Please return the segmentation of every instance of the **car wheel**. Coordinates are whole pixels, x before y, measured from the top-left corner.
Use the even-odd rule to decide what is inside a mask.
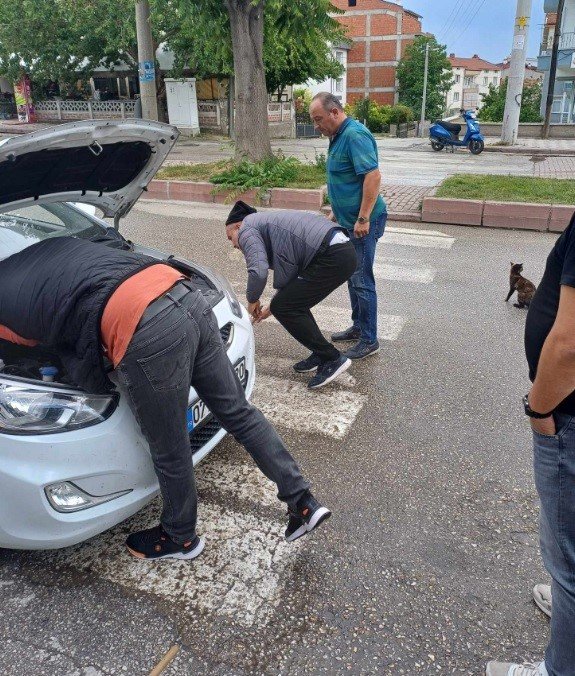
[[[475,155],[479,155],[484,149],[484,144],[483,140],[475,139],[470,141],[468,147],[470,152]]]

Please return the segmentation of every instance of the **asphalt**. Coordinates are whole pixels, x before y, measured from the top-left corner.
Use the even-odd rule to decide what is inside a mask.
[[[154,519],[155,504],[133,520],[81,546],[55,553],[0,551],[0,672],[6,676],[148,674],[174,644],[181,648],[165,674],[481,674],[488,658],[540,659],[548,637],[548,621],[530,601],[532,584],[547,580],[540,561],[537,542],[538,503],[532,479],[530,437],[519,400],[528,387],[522,341],[525,313],[504,302],[510,260],[524,262],[525,274],[537,284],[555,236],[538,233],[421,225],[388,231],[378,249],[378,257],[396,279],[378,279],[380,313],[402,319],[397,339],[384,342],[380,354],[353,366],[347,378],[327,392],[307,393],[289,365],[306,354],[279,326],[267,323],[256,328],[257,402],[271,418],[334,516],[318,531],[293,546],[280,541],[284,516],[270,488],[235,441],[226,439],[198,469],[201,505],[198,529],[207,537],[206,553],[194,563],[137,569],[121,548],[122,536],[143,519]],[[246,276],[243,261],[225,239],[222,226],[227,206],[146,202],[136,208],[122,226],[125,236],[214,266],[242,290]],[[335,310],[342,329],[348,318],[346,291],[341,289],[324,303]],[[433,271],[426,282],[397,281],[421,270]],[[334,412],[342,418],[338,427],[321,426]]]

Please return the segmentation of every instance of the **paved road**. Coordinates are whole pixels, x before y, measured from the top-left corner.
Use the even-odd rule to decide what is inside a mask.
[[[509,260],[522,261],[529,278],[539,281],[553,235],[423,225],[413,229],[390,227],[378,249],[376,269],[383,348],[380,354],[354,366],[336,386],[312,393],[290,368],[305,352],[272,321],[257,327],[257,383],[254,399],[278,427],[334,517],[314,535],[290,546],[281,539],[285,518],[271,487],[257,472],[242,449],[229,438],[197,469],[200,495],[199,529],[207,541],[206,553],[194,563],[166,562],[155,565],[128,558],[120,543],[131,528],[156,521],[159,507],[156,502],[129,522],[78,547],[53,553],[0,551],[0,671],[4,676],[146,674],[175,643],[183,647],[166,674],[480,674],[488,657],[539,659],[546,641],[548,622],[529,601],[532,583],[545,580],[537,549],[537,502],[532,480],[528,429],[520,409],[520,396],[528,387],[522,350],[524,313],[504,303]],[[224,239],[222,223],[228,207],[145,202],[134,211],[123,226],[126,236],[216,266],[241,290],[246,278],[243,261]],[[345,290],[337,291],[316,312],[325,331],[346,327],[349,311]]]

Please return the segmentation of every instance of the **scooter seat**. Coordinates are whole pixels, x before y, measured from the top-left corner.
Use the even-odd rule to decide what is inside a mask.
[[[457,136],[461,133],[462,125],[439,120],[434,122],[443,128],[447,131],[455,136]]]

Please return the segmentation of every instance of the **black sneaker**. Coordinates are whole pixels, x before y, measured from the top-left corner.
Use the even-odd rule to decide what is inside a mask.
[[[313,389],[317,389],[326,385],[332,381],[351,366],[351,361],[341,354],[338,358],[332,361],[322,363],[318,368],[315,376],[308,382],[308,388]]]
[[[356,341],[360,339],[361,335],[360,329],[353,326],[341,332],[338,332],[331,335],[331,341],[335,342]]]
[[[356,345],[343,353],[343,356],[349,359],[354,360],[363,359],[380,351],[380,345],[377,340],[371,344],[361,339]]]
[[[308,490],[298,502],[295,511],[288,510],[289,521],[285,534],[286,540],[291,542],[310,532],[331,516],[331,511],[319,503]]]
[[[298,373],[304,373],[314,371],[322,362],[321,358],[313,353],[309,357],[293,365],[294,370]]]
[[[130,553],[137,558],[148,559],[155,559],[170,558],[191,560],[200,555],[204,547],[204,541],[196,535],[193,539],[182,544],[174,542],[171,538],[164,530],[161,525],[152,528],[134,533],[128,536],[126,541],[126,545]]]

